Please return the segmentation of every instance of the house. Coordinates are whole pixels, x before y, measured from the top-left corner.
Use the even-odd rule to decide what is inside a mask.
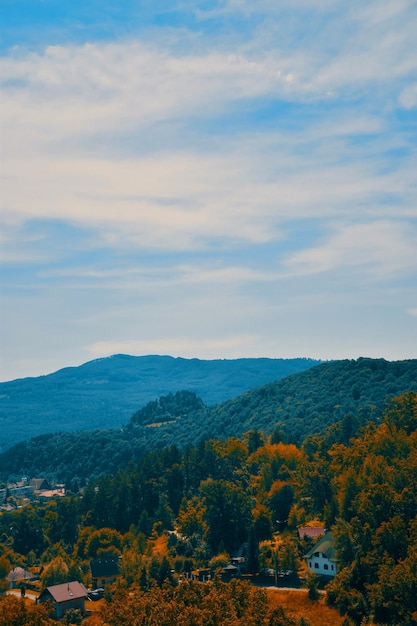
[[[239,573],[239,571],[237,567],[232,564],[230,564],[225,567],[224,567],[222,572],[221,574],[221,578],[223,582],[228,582],[233,578],[234,578],[238,577]]]
[[[53,611],[52,616],[56,619],[60,619],[64,616],[66,611],[70,609],[79,609],[84,615],[85,609],[85,600],[88,594],[87,590],[83,584],[77,581],[73,581],[48,587],[43,591],[38,598],[38,603],[43,603],[49,601],[51,601],[53,605]]]
[[[30,485],[34,488],[35,493],[40,491],[44,491],[52,489],[49,483],[46,479],[40,478],[35,478],[30,481]]]
[[[32,485],[29,485],[26,479],[23,480],[16,483],[7,485],[7,496],[13,496],[14,498],[33,499],[34,493],[34,489]]]
[[[41,501],[46,501],[58,496],[59,497],[65,496],[65,484],[58,484],[53,487],[46,479],[40,478],[35,478],[30,481],[30,485],[33,487],[35,496]]]
[[[119,558],[102,558],[90,561],[90,568],[92,579],[92,585],[93,589],[96,589],[112,583],[116,580],[119,575]]]
[[[335,547],[335,543],[331,532],[327,532],[306,554],[304,557],[307,563],[308,569],[316,574],[334,577],[337,572],[337,557]]]
[[[306,527],[298,528],[298,535],[300,539],[310,538],[312,539],[316,539],[321,536],[325,535],[325,531],[324,527],[320,526],[321,527]]]
[[[206,582],[210,580],[211,580],[211,570],[207,568],[205,569],[201,569],[192,571],[189,576],[187,574],[188,579],[195,580],[201,582]]]
[[[21,567],[16,567],[10,571],[6,577],[6,580],[10,582],[10,586],[12,589],[18,587],[22,583],[35,579],[36,575],[29,571]]]

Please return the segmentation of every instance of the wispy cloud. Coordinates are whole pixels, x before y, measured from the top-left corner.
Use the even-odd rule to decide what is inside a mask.
[[[322,245],[301,251],[291,256],[287,261],[287,266],[296,273],[303,273],[312,274],[336,270],[342,267],[349,267],[356,268],[362,273],[362,280],[365,273],[384,280],[406,273],[417,271],[417,260],[415,252],[417,248],[417,229],[405,224],[383,221],[379,221],[371,223],[344,226],[337,224],[336,231]]]
[[[409,26],[390,38],[386,15],[405,19],[402,11],[389,4],[376,20],[365,9],[348,19],[358,25],[352,45],[333,56],[324,48],[318,58],[307,49],[274,49],[262,52],[246,48],[203,52],[192,47],[185,53],[135,41],[106,44],[98,43],[79,46],[49,46],[44,53],[15,52],[4,60],[3,130],[8,148],[3,197],[5,213],[33,217],[51,217],[95,225],[106,246],[119,245],[124,238],[138,245],[190,248],[228,233],[226,238],[262,242],[274,237],[284,213],[292,212],[291,217],[320,216],[342,205],[373,207],[375,196],[406,192],[412,180],[386,175],[364,161],[348,143],[355,137],[386,134],[385,121],[375,112],[358,118],[347,111],[329,108],[326,120],[304,121],[303,132],[257,133],[247,126],[245,133],[208,137],[201,127],[202,120],[212,120],[241,106],[256,107],[260,97],[302,103],[318,100],[330,106],[334,99],[331,90],[366,80],[367,93],[392,67],[383,56],[404,58],[404,63],[394,64],[396,73],[410,75],[416,59],[408,54]],[[387,30],[383,55],[372,38],[365,49],[359,44],[367,31],[363,23]],[[164,124],[168,144],[156,146],[148,137]],[[402,87],[400,98],[409,106],[413,99],[412,87]],[[181,136],[194,132],[192,145],[181,145]],[[229,10],[243,10],[244,3],[230,4]],[[364,139],[362,150],[368,161],[370,151]],[[265,11],[274,11],[269,3],[259,6]],[[330,9],[326,2],[319,10]],[[385,150],[390,147],[385,135]],[[380,157],[376,166],[384,165]]]
[[[173,356],[180,356],[186,358],[194,358],[196,354],[201,355],[200,358],[212,359],[225,352],[238,358],[242,355],[242,350],[250,352],[256,343],[257,337],[252,335],[246,335],[242,336],[233,336],[225,338],[210,337],[206,339],[197,338],[193,339],[188,336],[171,337],[167,337],[143,340],[118,341],[100,342],[86,347],[92,357],[106,355],[122,353],[125,354],[165,354]]]

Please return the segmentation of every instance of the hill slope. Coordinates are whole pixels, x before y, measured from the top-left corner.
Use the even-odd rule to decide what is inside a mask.
[[[0,456],[0,479],[27,474],[32,477],[41,475],[66,481],[75,476],[87,478],[114,471],[128,464],[129,460],[139,458],[147,451],[173,445],[184,447],[190,443],[196,443],[202,439],[238,436],[251,429],[259,429],[271,434],[278,427],[291,439],[300,443],[310,434],[323,434],[329,426],[347,414],[358,416],[357,426],[372,419],[379,420],[389,399],[406,391],[417,391],[417,360],[390,362],[380,359],[360,359],[356,361],[349,360],[322,364],[309,370],[257,388],[216,406],[206,407],[193,392],[180,392],[151,403],[137,412],[123,429],[47,435],[19,444]]]
[[[238,415],[244,431],[254,428],[270,433],[278,426],[293,440],[301,444],[307,434],[322,433],[333,423],[341,419],[344,415],[358,413],[363,422],[380,419],[388,400],[407,391],[417,391],[417,359],[391,362],[381,359],[360,358],[356,360],[346,360],[324,363],[312,369],[263,386],[213,408],[211,412],[211,423],[219,422],[225,425],[225,435],[230,436],[228,424],[233,421],[233,415]]]
[[[95,428],[105,429],[120,427],[129,420],[134,411],[160,396],[183,389],[195,392],[209,405],[218,403],[236,396],[244,391],[307,369],[321,362],[310,359],[269,359],[265,358],[226,360],[206,360],[175,358],[168,356],[149,356],[137,357],[125,355],[117,355],[92,361],[78,367],[69,367],[49,375],[0,383],[0,451],[4,451],[15,443],[41,434],[59,431],[72,431]]]
[[[147,444],[152,448],[175,443],[180,446],[188,444],[191,435],[193,441],[210,438],[238,436],[251,429],[259,429],[270,435],[277,427],[290,439],[300,444],[308,434],[321,434],[331,425],[347,414],[358,414],[362,423],[380,418],[389,400],[395,396],[408,391],[417,391],[417,360],[389,362],[383,359],[361,358],[357,360],[347,360],[325,363],[305,371],[246,392],[235,398],[202,411],[188,411],[175,421],[171,419],[157,429],[153,428],[146,436]],[[151,416],[142,419],[144,411],[140,411],[132,417],[130,427],[151,423]],[[154,423],[164,422],[156,412]]]

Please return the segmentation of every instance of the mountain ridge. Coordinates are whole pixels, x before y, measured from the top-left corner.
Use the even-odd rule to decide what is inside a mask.
[[[253,358],[208,360],[156,355],[137,356],[117,354],[111,356],[92,360],[81,365],[62,368],[55,372],[37,377],[29,377],[0,383],[0,451],[4,451],[16,443],[40,435],[61,430],[68,431],[96,428],[111,428],[120,427],[128,421],[133,413],[150,401],[167,394],[184,389],[197,393],[207,405],[213,405],[236,396],[244,391],[307,369],[322,362],[304,357],[293,359]]]
[[[182,449],[202,441],[239,437],[250,431],[261,431],[277,440],[285,440],[300,444],[310,436],[321,435],[331,427],[334,440],[339,441],[341,434],[352,436],[370,420],[377,423],[392,398],[408,392],[417,392],[417,359],[391,362],[380,359],[360,359],[329,362],[245,392],[239,396],[209,408],[192,392],[176,392],[137,411],[123,428],[49,434],[17,444],[0,455],[0,478],[23,475],[34,476],[40,475],[70,484],[73,477],[92,479],[124,467],[150,451],[172,446]]]

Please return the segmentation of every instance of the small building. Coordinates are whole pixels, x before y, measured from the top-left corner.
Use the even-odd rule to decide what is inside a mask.
[[[33,499],[34,495],[34,490],[33,486],[28,484],[27,480],[23,480],[13,484],[9,484],[7,487],[7,495],[16,498],[29,499]]]
[[[200,569],[192,571],[189,576],[189,579],[201,582],[207,582],[211,580],[212,578],[210,569],[206,568],[207,569]]]
[[[36,575],[29,571],[21,567],[16,567],[10,571],[6,577],[6,580],[10,582],[10,587],[15,588],[24,583],[32,580],[36,578]]]
[[[333,577],[337,574],[337,557],[335,547],[335,543],[331,532],[327,532],[307,553],[304,557],[307,563],[308,569],[315,574]]]
[[[92,588],[96,589],[112,583],[116,580],[119,575],[119,558],[102,558],[90,561],[90,568],[92,579]]]
[[[228,582],[233,578],[234,578],[238,577],[239,573],[239,571],[237,567],[232,564],[230,564],[223,568],[223,570],[221,576],[222,581],[224,582]]]
[[[53,611],[52,616],[56,619],[61,619],[69,609],[79,609],[83,615],[85,611],[85,600],[88,594],[87,590],[83,584],[77,581],[73,581],[48,587],[39,595],[38,602],[41,603],[51,601],[53,605]]]

